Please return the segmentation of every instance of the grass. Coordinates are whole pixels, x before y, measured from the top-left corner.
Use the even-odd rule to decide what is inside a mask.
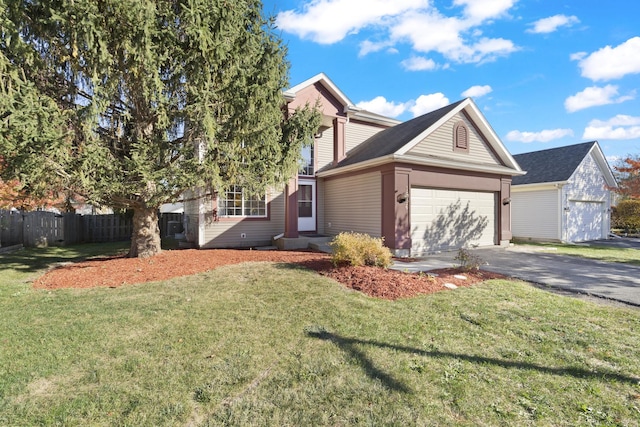
[[[616,248],[604,246],[586,246],[555,243],[550,243],[517,241],[516,245],[526,245],[539,247],[559,254],[575,256],[592,259],[600,260],[608,262],[625,263],[635,265],[640,265],[640,250],[629,248]]]
[[[393,302],[369,298],[305,269],[285,264],[261,263],[223,267],[213,271],[173,280],[115,288],[44,291],[32,289],[26,281],[36,276],[35,267],[21,266],[14,256],[0,255],[0,425],[117,425],[146,426],[283,425],[586,426],[637,426],[640,422],[640,367],[636,350],[640,347],[640,310],[607,307],[548,293],[521,282],[492,281],[478,286]],[[21,258],[42,265],[51,260],[86,256],[83,248],[24,251]]]

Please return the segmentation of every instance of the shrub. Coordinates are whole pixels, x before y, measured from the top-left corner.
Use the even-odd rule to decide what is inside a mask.
[[[628,199],[619,202],[617,206],[612,211],[612,226],[615,228],[620,228],[626,230],[627,232],[640,229],[640,200],[634,199]]]
[[[459,266],[462,270],[467,271],[474,270],[478,270],[483,263],[484,265],[484,260],[479,256],[475,254],[464,248],[460,248],[457,254],[453,259],[459,262]]]
[[[334,265],[341,263],[347,263],[353,266],[363,266],[361,265],[376,266],[386,268],[392,264],[392,255],[389,249],[383,246],[383,238],[375,238],[366,234],[351,232],[343,232],[336,236],[330,244],[333,251],[332,258]]]

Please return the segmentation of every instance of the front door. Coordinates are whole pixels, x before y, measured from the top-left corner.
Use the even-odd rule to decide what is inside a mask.
[[[302,232],[311,231],[316,231],[316,184],[315,180],[299,179],[298,186],[298,230]]]

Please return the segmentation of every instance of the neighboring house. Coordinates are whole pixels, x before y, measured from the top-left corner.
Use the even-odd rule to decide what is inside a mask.
[[[303,235],[334,236],[341,232],[354,231],[384,238],[385,244],[398,256],[416,255],[466,246],[486,246],[504,244],[511,239],[509,202],[512,176],[524,174],[471,99],[466,99],[403,123],[358,108],[322,73],[284,92],[289,110],[319,100],[323,118],[321,127],[314,136],[312,147],[304,152],[305,162],[298,177],[293,177],[284,190],[267,192],[264,198],[250,199],[238,188],[214,198],[203,198],[185,204],[187,219],[187,235],[201,248],[253,246],[269,244],[275,236],[279,248],[293,248]]]
[[[598,143],[594,141],[568,146],[521,154],[514,156],[519,165],[528,172],[525,176],[514,177],[512,184],[512,230],[514,238],[548,241],[577,242],[607,238],[610,232],[611,192],[609,188],[617,186],[614,176]]]
[[[160,208],[160,213],[183,213],[184,211],[184,202],[180,201],[173,203],[166,203],[161,205]]]

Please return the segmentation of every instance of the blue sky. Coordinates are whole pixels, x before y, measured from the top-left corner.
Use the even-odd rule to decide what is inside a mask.
[[[278,32],[288,46],[292,86],[323,71],[358,106],[388,116],[406,120],[469,96],[473,98],[507,148],[514,154],[597,140],[610,162],[629,154],[640,155],[640,1],[631,0],[444,0],[263,0],[265,13],[276,17]]]

